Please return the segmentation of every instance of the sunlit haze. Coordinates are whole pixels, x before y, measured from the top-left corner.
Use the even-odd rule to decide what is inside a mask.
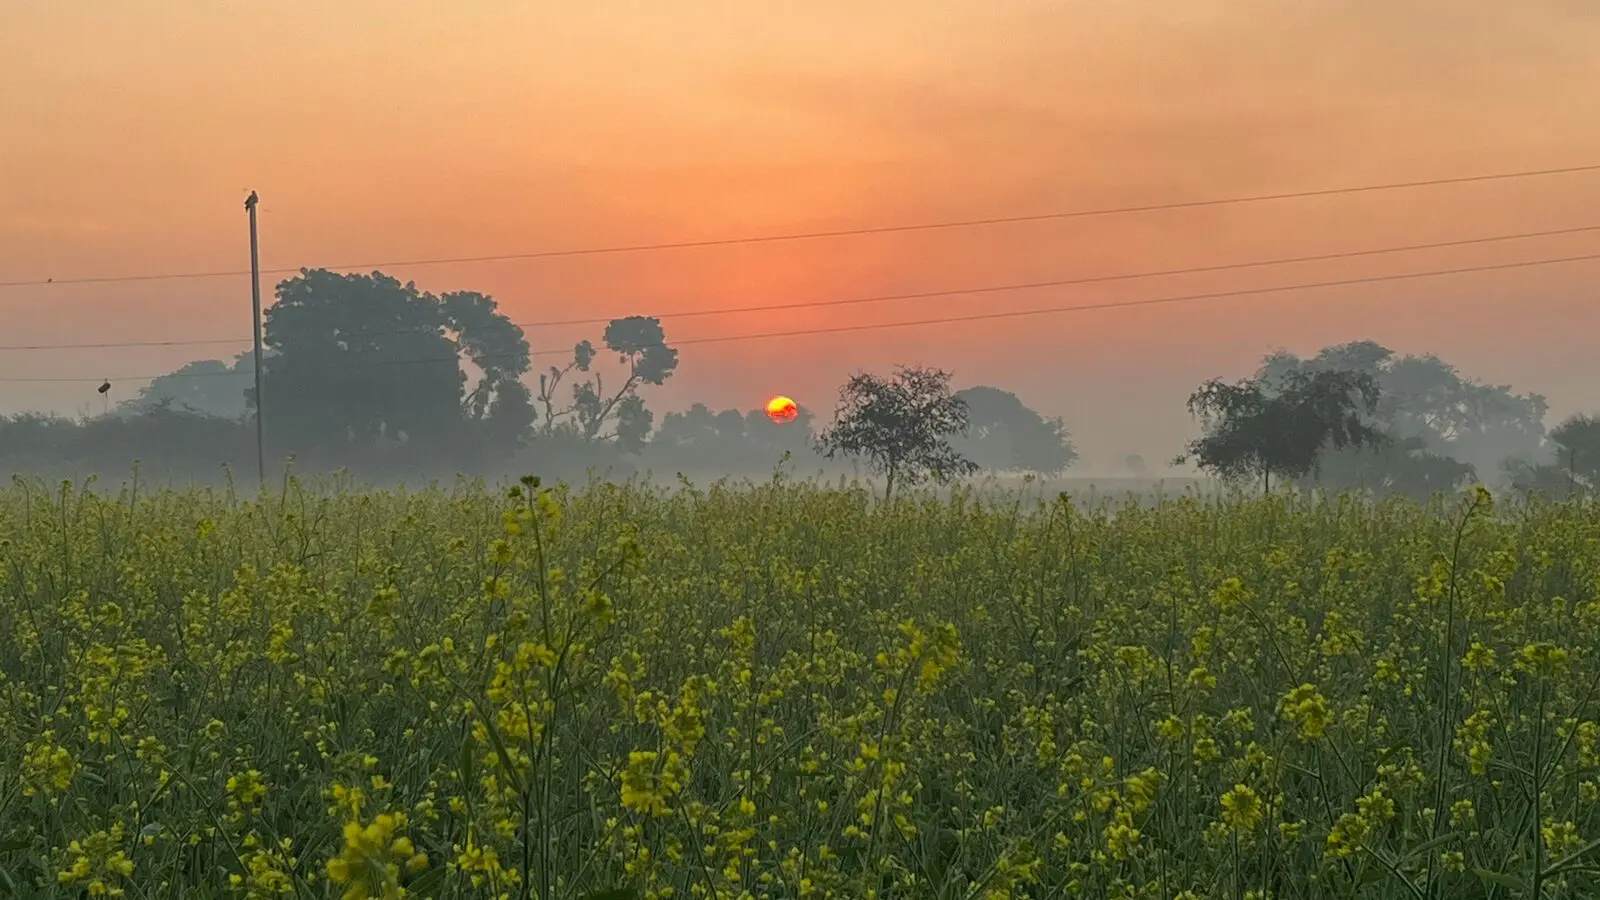
[[[1039,0],[553,2],[373,0],[183,3],[5,0],[0,6],[0,283],[248,269],[245,195],[259,191],[262,266],[381,269],[430,291],[483,290],[517,322],[659,314],[670,341],[831,328],[1212,292],[1600,253],[1600,232],[1409,253],[1037,290],[683,318],[674,313],[1076,278],[1600,225],[1600,172],[1138,214],[705,248],[434,265],[392,262],[984,218],[1600,164],[1600,7],[1587,0],[1352,2]],[[1274,347],[1309,354],[1328,344],[1370,337],[1403,353],[1435,352],[1473,377],[1547,395],[1551,417],[1600,408],[1598,261],[1198,301],[962,323],[683,345],[677,375],[642,395],[656,411],[704,404],[757,410],[778,392],[825,416],[849,373],[917,362],[953,370],[956,385],[996,384],[1068,424],[1089,472],[1113,466],[1127,452],[1168,459],[1195,430],[1182,401],[1203,378],[1247,376]],[[5,345],[232,339],[230,344],[0,352],[0,378],[0,391],[0,410],[99,411],[102,377],[125,399],[147,378],[196,359],[227,358],[250,345],[249,279],[228,277],[0,287]],[[535,353],[564,352],[599,326],[528,328]]]

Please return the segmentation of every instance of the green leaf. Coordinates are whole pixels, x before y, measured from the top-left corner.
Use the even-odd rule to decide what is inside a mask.
[[[1394,861],[1390,859],[1382,851],[1362,845],[1362,849],[1373,859],[1377,861],[1388,874],[1400,881],[1413,897],[1424,900],[1425,894],[1405,874]],[[1374,875],[1382,875],[1374,870],[1363,871],[1362,882],[1376,881],[1377,877],[1367,877]]]
[[[1391,875],[1382,865],[1376,867],[1365,865],[1364,863],[1357,866],[1357,882],[1363,886],[1378,883]],[[1367,857],[1376,860],[1381,863],[1385,862],[1371,851],[1366,849]]]
[[[1487,883],[1497,885],[1518,891],[1526,891],[1529,887],[1527,881],[1502,873],[1494,872],[1480,868],[1474,868],[1474,872],[1479,879]]]
[[[469,728],[463,736],[460,752],[459,764],[461,778],[464,785],[469,790],[474,783],[475,779],[476,745]]]
[[[1558,862],[1548,869],[1548,873],[1553,874],[1563,871],[1575,865],[1585,856],[1600,846],[1600,838],[1586,843],[1571,853],[1566,855]]]
[[[11,852],[26,849],[32,846],[34,842],[32,838],[17,837],[0,840],[0,852]]]
[[[1455,840],[1459,836],[1459,832],[1447,832],[1413,847],[1409,848],[1398,858],[1397,862],[1405,862]]]
[[[514,766],[500,734],[491,718],[474,702],[474,708],[478,710],[479,717],[485,726],[485,730],[505,772],[505,776],[511,783],[516,792],[520,794],[523,790],[522,782]]]
[[[640,900],[640,896],[637,890],[630,888],[616,888],[593,893],[586,896],[581,900]]]
[[[446,876],[446,870],[442,867],[431,869],[405,885],[407,894],[416,895],[427,895],[439,887],[443,882]]]
[[[329,822],[315,833],[298,855],[310,857],[325,844],[331,844],[342,831],[342,826],[334,822]]]

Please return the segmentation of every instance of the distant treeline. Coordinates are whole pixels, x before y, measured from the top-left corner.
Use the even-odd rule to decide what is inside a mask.
[[[852,473],[863,460],[829,459],[817,449],[817,412],[802,407],[794,422],[775,424],[760,410],[713,410],[701,404],[656,418],[646,395],[673,376],[680,360],[658,319],[639,315],[614,319],[592,341],[577,342],[560,362],[536,372],[528,336],[487,295],[466,291],[433,295],[390,277],[304,270],[276,286],[276,301],[265,310],[263,384],[267,459],[275,473],[291,458],[302,471],[345,470],[369,480],[479,474],[493,477],[533,472],[552,478],[682,472],[699,478],[769,472],[781,462],[800,475]],[[1327,347],[1311,358],[1272,353],[1251,377],[1231,383],[1213,379],[1188,399],[1203,433],[1183,455],[1223,478],[1424,495],[1486,480],[1565,494],[1600,483],[1600,422],[1579,416],[1546,432],[1544,397],[1470,379],[1436,356],[1401,356],[1372,341]],[[229,360],[199,360],[155,380],[105,415],[78,420],[35,414],[0,418],[0,470],[66,477],[128,473],[135,461],[150,478],[213,481],[229,470],[253,476],[256,463],[254,378],[248,353]],[[938,438],[979,470],[1060,476],[1078,459],[1065,423],[1034,411],[1005,389],[978,385],[954,393],[960,428]],[[1123,460],[1127,475],[1146,475],[1146,461],[1132,453]]]
[[[855,461],[825,458],[817,449],[816,416],[803,406],[795,420],[779,425],[759,410],[713,409],[696,403],[685,411],[667,413],[645,440],[630,446],[614,438],[590,437],[573,427],[529,428],[513,442],[504,442],[489,427],[456,428],[448,440],[414,440],[407,434],[361,438],[347,432],[343,442],[317,441],[297,445],[269,427],[265,446],[269,468],[276,474],[288,464],[301,472],[347,471],[367,481],[450,477],[461,474],[507,477],[530,473],[558,479],[581,479],[592,473],[620,479],[648,471],[665,478],[681,472],[699,480],[770,473],[780,466],[799,476],[867,474]],[[0,418],[0,468],[9,473],[76,478],[91,473],[124,477],[137,468],[149,480],[217,483],[232,474],[253,479],[256,465],[256,435],[253,415],[225,417],[181,406],[171,397],[127,404],[106,415],[75,419],[33,413]],[[1039,416],[1007,392],[982,386],[957,393],[970,410],[972,429],[954,441],[960,451],[991,471],[1055,475],[1065,471],[1076,455],[1060,423]]]

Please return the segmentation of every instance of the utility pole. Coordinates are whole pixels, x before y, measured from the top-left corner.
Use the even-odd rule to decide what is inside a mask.
[[[244,203],[249,220],[252,291],[252,317],[254,344],[254,395],[256,414],[256,434],[259,490],[265,493],[263,394],[262,385],[262,333],[259,256],[258,249],[257,206],[259,201],[256,192],[252,191]]]

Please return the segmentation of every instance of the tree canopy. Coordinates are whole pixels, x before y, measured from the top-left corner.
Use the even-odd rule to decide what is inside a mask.
[[[1078,458],[1064,424],[1059,418],[1046,418],[1027,406],[1013,393],[990,386],[976,386],[956,392],[955,396],[967,406],[968,426],[965,434],[952,438],[952,444],[961,454],[982,468],[1030,472],[1049,475],[1060,474]]]
[[[277,285],[276,302],[264,312],[264,406],[275,431],[302,452],[325,451],[342,445],[399,442],[426,446],[431,452],[459,450],[471,435],[510,450],[521,441],[532,418],[528,392],[518,381],[529,368],[530,347],[522,333],[487,295],[463,291],[437,296],[383,274],[347,275],[321,270],[305,270]],[[472,365],[480,374],[470,392],[463,363]]]
[[[141,389],[137,397],[118,405],[125,411],[147,411],[162,407],[168,407],[204,415],[232,419],[246,415],[253,386],[252,353],[246,352],[237,355],[231,364],[218,360],[202,360],[189,363],[170,373],[159,376]]]
[[[536,471],[668,467],[720,474],[746,474],[790,457],[803,465],[841,457],[863,459],[886,480],[886,497],[901,485],[950,479],[981,469],[1058,475],[1077,461],[1077,451],[1062,419],[1042,415],[1009,391],[986,384],[953,391],[947,371],[900,366],[888,377],[859,372],[841,388],[834,421],[822,430],[811,410],[801,407],[794,421],[774,424],[761,409],[713,409],[701,403],[657,421],[644,396],[676,375],[679,357],[658,317],[633,315],[610,320],[600,334],[572,345],[571,357],[532,378],[529,340],[488,295],[468,290],[431,294],[387,275],[303,270],[275,286],[276,301],[265,310],[265,394],[269,458],[295,454],[315,467],[355,467],[376,475],[448,470],[483,472],[498,460]],[[1458,488],[1486,467],[1499,467],[1519,486],[1562,493],[1600,489],[1600,423],[1580,415],[1544,435],[1544,397],[1472,380],[1434,355],[1400,355],[1371,340],[1328,346],[1307,359],[1284,352],[1267,355],[1252,379],[1207,382],[1188,397],[1188,410],[1203,426],[1182,457],[1225,479],[1293,480],[1303,487],[1360,488],[1422,496]],[[164,427],[219,434],[254,425],[251,356],[247,351],[228,360],[199,360],[155,379],[106,419],[128,419],[127,434],[163,454],[167,445],[152,429]],[[50,449],[115,433],[112,425],[77,428],[16,419],[9,433]],[[1120,462],[1129,475],[1146,475],[1144,458],[1128,453]],[[30,460],[67,452],[27,450]],[[227,444],[253,449],[253,434]]]
[[[1556,498],[1564,498],[1574,494],[1591,493],[1600,488],[1600,416],[1579,414],[1568,418],[1550,432],[1547,461],[1508,459],[1506,467],[1514,486],[1523,491],[1540,493]]]
[[[809,408],[799,406],[795,420],[781,424],[771,421],[762,409],[714,411],[701,402],[682,412],[669,412],[663,417],[661,426],[649,442],[652,455],[669,462],[681,471],[688,469],[700,471],[750,471],[774,465],[787,453],[796,458],[813,458],[815,416]]]
[[[1378,387],[1370,375],[1330,369],[1284,371],[1269,387],[1264,378],[1245,379],[1231,384],[1218,379],[1208,381],[1189,397],[1188,410],[1201,421],[1205,433],[1189,443],[1179,463],[1192,459],[1202,468],[1227,480],[1238,481],[1259,478],[1268,490],[1274,476],[1296,479],[1313,471],[1324,448],[1366,447],[1384,442],[1384,433],[1363,421],[1378,405]]]
[[[942,483],[977,470],[977,465],[960,454],[949,441],[969,428],[967,403],[950,391],[950,373],[935,368],[901,366],[888,378],[858,372],[841,388],[834,421],[819,437],[819,447],[829,459],[839,454],[866,458],[874,472],[886,476],[885,500],[890,498],[897,483],[916,484],[930,479]]]
[[[1343,451],[1351,459],[1334,459],[1338,452],[1329,452],[1320,472],[1325,486],[1336,488],[1358,486],[1380,487],[1385,484],[1415,494],[1435,484],[1448,491],[1477,472],[1496,470],[1507,457],[1533,458],[1543,445],[1546,402],[1541,395],[1515,393],[1509,385],[1487,385],[1462,376],[1457,369],[1434,355],[1399,355],[1375,341],[1366,340],[1327,347],[1307,360],[1285,352],[1268,356],[1257,374],[1270,389],[1290,372],[1332,370],[1352,372],[1370,377],[1378,388],[1379,401],[1364,420],[1394,439],[1390,446],[1380,449],[1359,448]]]
[[[564,366],[552,366],[540,376],[537,399],[545,414],[544,427],[547,432],[567,430],[589,440],[610,439],[627,452],[640,452],[650,436],[653,415],[637,392],[642,385],[661,385],[674,374],[678,364],[678,351],[667,344],[666,335],[657,317],[631,316],[612,320],[603,332],[602,343],[625,368],[622,378],[608,390],[603,373],[593,370],[599,352],[588,339],[575,344],[572,359]],[[576,380],[569,382],[570,401],[559,401],[559,386],[576,373]]]
[[[638,453],[649,440],[654,417],[639,394],[640,386],[664,384],[679,362],[657,318],[635,315],[612,320],[602,332],[600,349],[586,339],[574,346],[572,360],[541,375],[537,395],[527,381],[532,353],[524,332],[500,312],[494,298],[471,290],[432,294],[379,272],[355,275],[305,269],[276,286],[276,301],[264,310],[264,393],[269,453],[276,458],[292,452],[308,462],[339,467],[382,459],[405,467],[417,462],[472,470],[491,459],[506,458],[540,437],[536,464],[612,460],[617,451]],[[249,352],[229,362],[200,360],[154,380],[137,399],[120,406],[123,414],[169,408],[232,419],[247,417],[255,404]],[[623,372],[614,381],[601,355],[613,353]]]

